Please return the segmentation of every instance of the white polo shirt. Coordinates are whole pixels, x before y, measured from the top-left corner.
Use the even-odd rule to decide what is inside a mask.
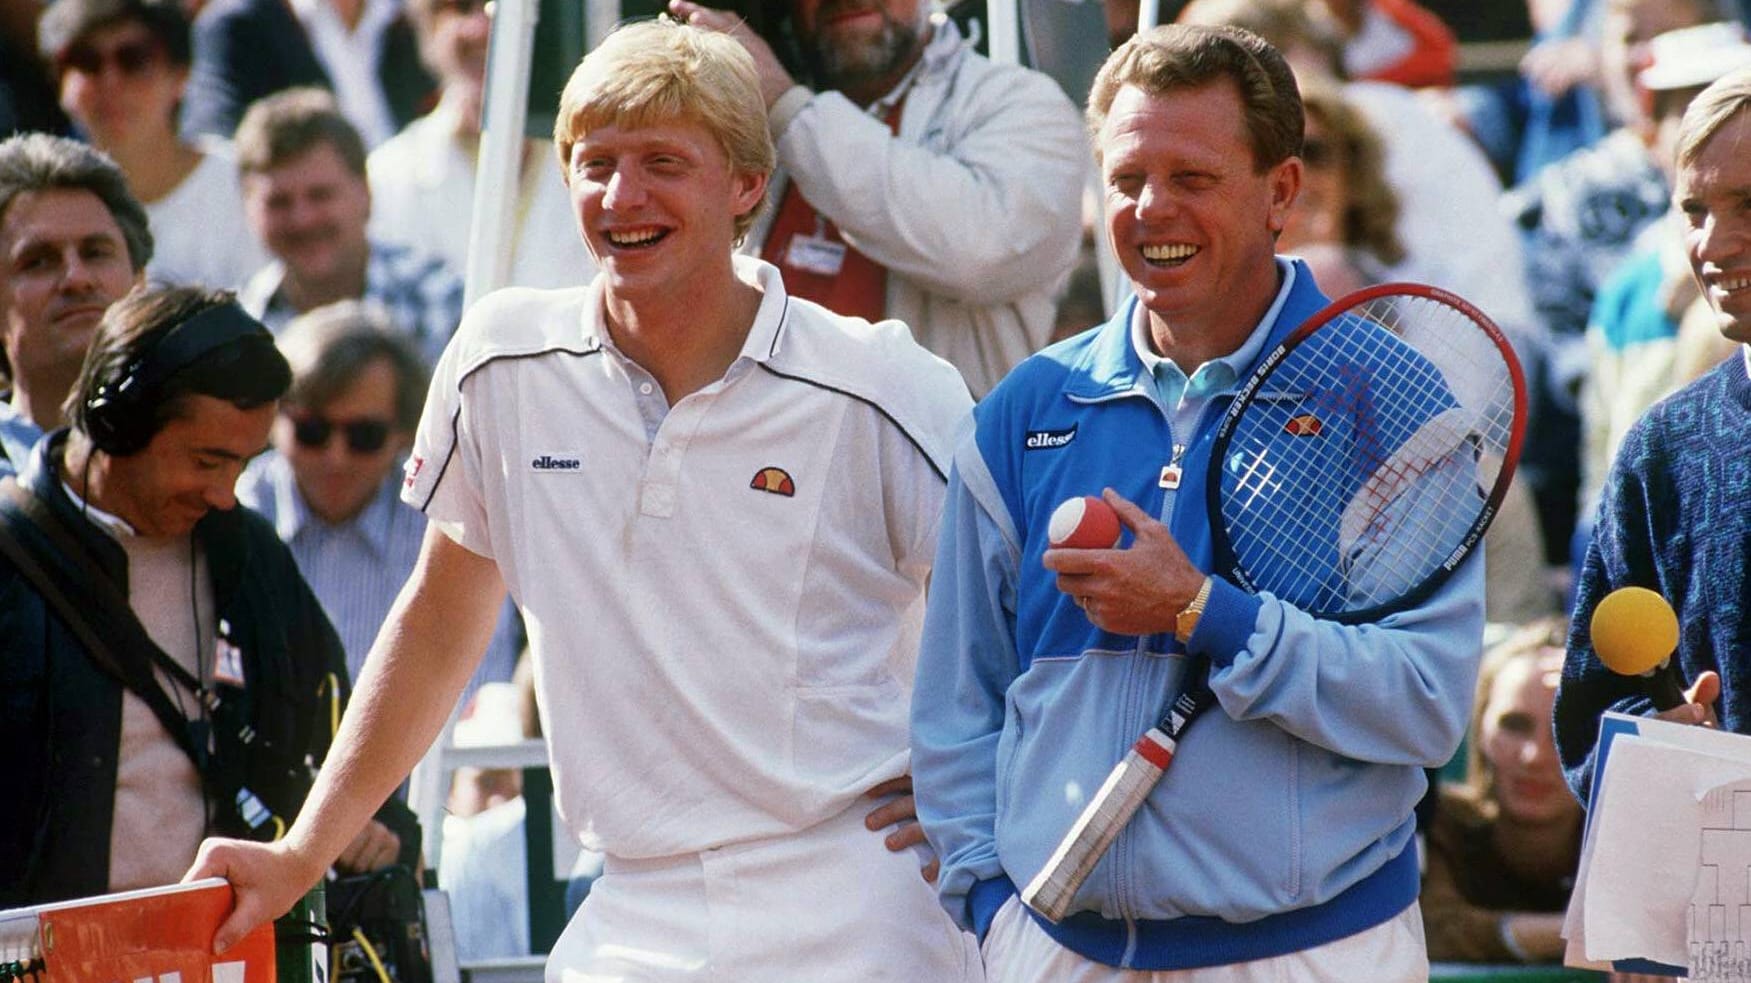
[[[560,811],[584,845],[627,859],[662,857],[803,829],[837,814],[873,785],[907,770],[907,714],[928,573],[954,440],[972,405],[957,371],[915,344],[903,324],[848,319],[786,294],[775,267],[739,256],[736,271],[765,295],[742,351],[722,379],[666,408],[650,375],[617,352],[603,324],[601,284],[561,291],[503,290],[474,305],[438,365],[402,494],[462,545],[496,561],[526,620]]]

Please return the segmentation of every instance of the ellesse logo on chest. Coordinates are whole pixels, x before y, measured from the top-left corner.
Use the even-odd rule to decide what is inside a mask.
[[[535,455],[529,462],[528,466],[531,471],[543,473],[580,473],[583,465],[582,455],[576,452],[556,452]]]

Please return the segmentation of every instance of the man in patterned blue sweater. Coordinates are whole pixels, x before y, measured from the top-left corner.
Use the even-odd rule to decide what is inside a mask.
[[[1743,149],[1751,140],[1751,69],[1742,69],[1718,80],[1693,101],[1681,123],[1674,205],[1683,218],[1684,242],[1692,270],[1724,336],[1743,347],[1715,370],[1651,409],[1630,431],[1613,465],[1582,575],[1567,660],[1555,707],[1556,738],[1569,783],[1584,801],[1588,795],[1599,715],[1608,710],[1646,714],[1654,709],[1637,681],[1610,673],[1593,652],[1588,628],[1594,606],[1610,591],[1630,584],[1656,590],[1677,608],[1681,627],[1677,661],[1690,686],[1686,703],[1659,716],[1690,723],[1709,723],[1751,734],[1751,665],[1740,665],[1751,653],[1751,625],[1746,619],[1751,548],[1751,441],[1746,437],[1751,423],[1751,157]]]

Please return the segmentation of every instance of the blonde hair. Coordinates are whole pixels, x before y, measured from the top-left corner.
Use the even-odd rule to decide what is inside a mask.
[[[1316,119],[1327,129],[1327,140],[1342,154],[1348,182],[1348,196],[1342,215],[1344,245],[1366,250],[1389,268],[1405,259],[1406,252],[1397,232],[1400,203],[1387,178],[1381,141],[1366,119],[1333,86],[1314,84],[1302,91],[1305,114]]]
[[[768,130],[766,109],[753,59],[734,38],[661,18],[617,29],[580,62],[563,90],[554,130],[555,149],[568,177],[572,147],[592,129],[608,126],[635,128],[678,119],[696,121],[711,132],[737,174],[770,174],[775,165],[775,153]],[[757,207],[737,217],[735,229],[738,242],[753,223]]]
[[[1743,68],[1730,73],[1713,82],[1692,100],[1682,117],[1677,149],[1677,161],[1680,167],[1687,167],[1694,163],[1708,142],[1732,119],[1751,105],[1751,68]]]
[[[1497,808],[1493,771],[1484,757],[1482,746],[1483,723],[1495,683],[1509,667],[1522,663],[1533,663],[1564,651],[1569,627],[1569,620],[1561,615],[1549,615],[1527,623],[1489,649],[1483,657],[1478,676],[1470,727],[1464,795],[1486,815],[1494,816]]]

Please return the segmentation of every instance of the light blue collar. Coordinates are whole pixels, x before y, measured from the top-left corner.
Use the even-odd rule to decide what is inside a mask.
[[[1158,363],[1180,374],[1181,382],[1170,408],[1186,394],[1188,381],[1179,367],[1155,354],[1144,341],[1141,326],[1144,319],[1135,295],[1101,328],[1080,359],[1083,371],[1073,373],[1065,383],[1065,395],[1080,401],[1093,401],[1139,391],[1157,392],[1153,364]],[[1221,392],[1220,379],[1226,376],[1228,385],[1247,375],[1268,346],[1281,340],[1295,325],[1277,322],[1294,293],[1308,294],[1308,303],[1322,300],[1305,265],[1302,261],[1278,256],[1276,261],[1283,276],[1276,298],[1238,350],[1195,369],[1193,378],[1210,370],[1198,383],[1201,391]]]
[[[1155,353],[1149,333],[1147,313],[1138,305],[1133,308],[1130,319],[1130,333],[1132,346],[1146,373],[1152,377],[1160,404],[1170,412],[1177,410],[1184,398],[1203,399],[1232,388],[1263,351],[1265,343],[1295,284],[1297,267],[1288,260],[1280,257],[1275,261],[1282,278],[1280,288],[1271,305],[1238,349],[1199,365],[1189,376],[1178,364]]]

